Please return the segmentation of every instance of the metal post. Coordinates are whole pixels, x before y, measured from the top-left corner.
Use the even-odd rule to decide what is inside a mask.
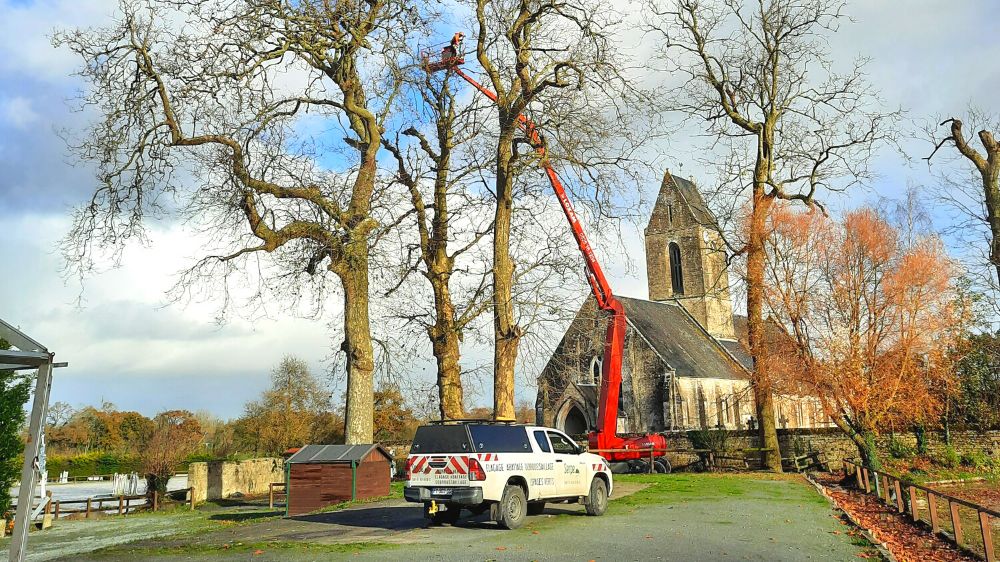
[[[36,467],[40,453],[41,437],[46,417],[51,386],[52,364],[52,354],[49,354],[49,361],[40,366],[37,373],[34,399],[30,417],[28,438],[24,451],[24,457],[14,529],[9,549],[9,561],[14,562],[21,562],[25,559],[27,538],[32,501],[36,479]]]

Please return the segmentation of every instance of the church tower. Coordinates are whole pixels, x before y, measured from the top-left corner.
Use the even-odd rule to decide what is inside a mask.
[[[671,175],[668,170],[664,176],[655,205],[645,232],[645,240],[649,299],[655,301],[675,299],[712,335],[721,339],[735,339],[725,247],[716,219],[706,205],[694,183]]]

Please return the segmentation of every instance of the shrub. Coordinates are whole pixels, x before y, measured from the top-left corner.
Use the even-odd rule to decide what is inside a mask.
[[[729,431],[723,430],[701,429],[703,430],[693,430],[686,432],[692,444],[694,449],[707,449],[715,451],[722,451],[727,450],[727,444],[729,436]]]
[[[994,464],[994,460],[990,455],[983,451],[973,451],[973,452],[962,454],[960,457],[960,463],[964,466],[980,470],[993,468]]]
[[[893,436],[892,436],[887,445],[887,449],[890,456],[896,459],[909,459],[915,455],[915,451],[913,447]]]
[[[91,452],[72,456],[54,455],[47,457],[46,467],[51,478],[55,478],[63,471],[67,471],[70,477],[80,477],[103,474],[138,472],[140,464],[139,458],[133,455],[101,452]]]
[[[932,458],[933,462],[938,465],[947,468],[957,468],[960,463],[960,457],[954,448],[950,445],[945,448],[943,452],[933,455]]]

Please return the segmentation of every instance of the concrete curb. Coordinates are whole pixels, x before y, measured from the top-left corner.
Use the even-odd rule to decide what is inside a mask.
[[[843,514],[850,523],[860,530],[863,536],[874,545],[885,558],[891,562],[898,562],[888,548],[886,544],[876,539],[873,534],[850,514],[850,513],[838,506],[833,497],[829,495],[825,488],[806,473],[803,473],[804,478],[817,489],[817,490],[831,505],[835,510]]]

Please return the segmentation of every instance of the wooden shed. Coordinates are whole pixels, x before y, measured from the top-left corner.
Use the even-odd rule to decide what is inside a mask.
[[[390,490],[390,469],[392,456],[380,446],[372,444],[355,445],[305,445],[286,461],[287,497],[286,515],[293,516],[308,513],[332,504],[351,500],[387,496]]]

